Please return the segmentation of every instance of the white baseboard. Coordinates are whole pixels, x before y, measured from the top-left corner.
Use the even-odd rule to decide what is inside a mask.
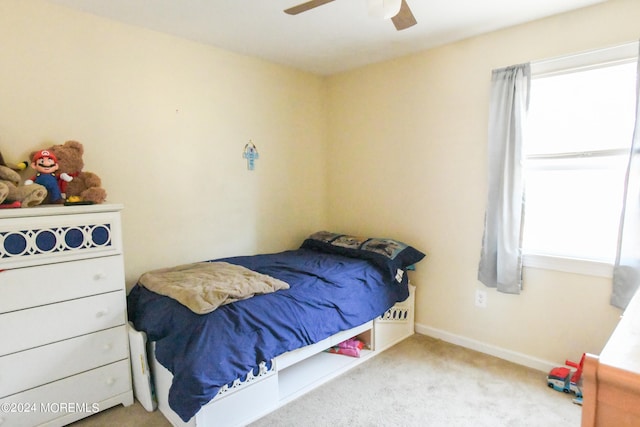
[[[450,333],[446,331],[415,323],[415,332],[421,334],[476,351],[483,353],[511,362],[547,373],[554,367],[561,366],[556,363],[540,359],[521,353],[506,349],[462,336]]]

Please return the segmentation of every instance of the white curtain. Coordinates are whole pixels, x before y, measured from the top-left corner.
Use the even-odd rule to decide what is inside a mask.
[[[613,289],[611,299],[611,304],[624,310],[638,288],[640,281],[640,100],[640,58],[639,56],[636,80],[636,119],[625,184],[625,196],[623,204],[618,242],[618,250],[614,267],[613,282]]]
[[[502,292],[516,294],[520,292],[522,283],[522,270],[521,239],[523,203],[522,150],[523,126],[529,101],[530,79],[530,64],[526,63],[492,71],[488,142],[488,197],[485,216],[485,224],[478,278],[486,286],[495,287]]]

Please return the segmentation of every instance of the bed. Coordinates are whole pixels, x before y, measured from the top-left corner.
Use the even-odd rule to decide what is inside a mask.
[[[284,372],[287,367],[289,376],[304,377],[310,371],[318,371],[318,367],[304,369],[300,362],[336,345],[341,340],[357,336],[368,345],[367,357],[413,332],[412,312],[407,305],[410,294],[407,271],[425,255],[410,245],[390,239],[364,238],[329,232],[318,232],[308,237],[299,249],[276,253],[218,259],[199,264],[231,265],[270,278],[286,285],[251,296],[231,297],[228,302],[196,312],[176,296],[161,295],[141,279],[128,296],[129,321],[152,343],[152,363],[159,406],[167,418],[175,425],[241,425],[287,402],[283,395]],[[375,344],[375,325],[386,322],[402,321],[403,325],[391,340],[378,334],[380,343]],[[367,358],[352,358],[324,353],[322,357],[342,358],[352,365]],[[339,373],[346,370],[342,367],[332,370]],[[308,379],[306,384],[315,383],[318,379]],[[162,274],[168,269],[158,270]]]

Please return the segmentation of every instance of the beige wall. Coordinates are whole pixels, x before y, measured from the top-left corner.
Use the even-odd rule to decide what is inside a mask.
[[[102,176],[110,201],[123,204],[126,274],[129,287],[147,269],[214,257],[281,250],[296,246],[307,233],[323,228],[359,233],[392,236],[411,243],[429,254],[412,277],[417,286],[417,321],[422,330],[438,331],[543,360],[562,362],[584,351],[599,352],[620,313],[608,305],[610,280],[538,270],[525,271],[525,290],[519,297],[489,291],[487,309],[473,307],[474,290],[484,288],[476,279],[484,210],[487,109],[490,71],[495,68],[639,39],[640,3],[635,0],[612,0],[602,5],[524,25],[325,79],[210,47],[79,13],[39,0],[1,0],[0,7],[0,146],[6,160],[19,161],[33,149],[75,138],[84,143],[86,168]],[[250,138],[261,152],[255,172],[248,172],[240,154]]]
[[[428,253],[428,258],[420,264],[412,279],[417,285],[417,322],[419,330],[438,333],[519,354],[538,360],[563,363],[566,358],[579,358],[582,352],[599,353],[621,313],[609,305],[610,279],[531,269],[525,271],[524,290],[520,296],[506,295],[488,289],[488,308],[482,309],[474,306],[475,289],[486,289],[476,278],[482,233],[486,187],[486,141],[489,83],[492,69],[637,40],[640,36],[640,2],[633,0],[612,0],[604,4],[477,37],[411,56],[334,76],[329,79],[329,218],[332,229],[364,234],[375,233],[404,239]]]
[[[85,145],[85,169],[100,174],[110,202],[123,204],[126,275],[129,287],[147,269],[222,256],[281,250],[300,244],[302,237],[324,225],[324,147],[326,123],[324,80],[319,77],[188,41],[94,17],[37,0],[1,0],[0,7],[0,145],[6,161],[18,162],[33,150],[74,138]],[[251,138],[261,154],[252,173],[241,153]]]

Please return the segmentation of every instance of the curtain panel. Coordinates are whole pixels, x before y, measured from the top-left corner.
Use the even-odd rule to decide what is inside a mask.
[[[478,275],[478,279],[488,287],[495,287],[498,291],[514,294],[519,294],[522,286],[522,265],[521,240],[523,209],[522,151],[523,128],[529,101],[531,72],[529,63],[526,63],[492,71],[488,137],[488,195],[485,216],[485,224]]]
[[[611,304],[622,309],[626,308],[639,286],[640,282],[640,101],[640,53],[639,55],[636,78],[636,119],[625,182],[623,206],[620,223],[617,254],[613,272],[613,284],[611,300]]]

